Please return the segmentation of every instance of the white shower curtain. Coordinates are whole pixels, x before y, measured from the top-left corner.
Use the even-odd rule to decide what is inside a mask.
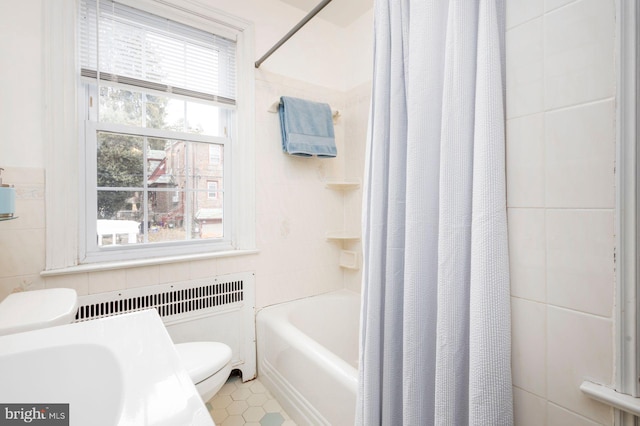
[[[364,203],[364,264],[359,389],[356,417],[358,425],[509,425],[513,423],[510,360],[510,312],[505,187],[504,64],[504,0],[375,0],[375,62]]]

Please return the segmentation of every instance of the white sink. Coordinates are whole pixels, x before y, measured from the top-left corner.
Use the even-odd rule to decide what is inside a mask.
[[[98,426],[131,425],[166,426],[185,425],[210,426],[214,424],[186,371],[182,366],[169,335],[155,309],[107,318],[9,335],[0,336],[0,403],[40,404],[69,403],[70,426],[94,425]]]

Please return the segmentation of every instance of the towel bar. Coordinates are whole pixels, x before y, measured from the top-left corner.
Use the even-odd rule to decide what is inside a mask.
[[[280,100],[276,100],[275,102],[271,104],[267,111],[273,113],[278,113],[280,102]],[[341,116],[340,111],[332,108],[331,110],[332,112],[332,116],[334,123],[335,123],[340,116]]]
[[[586,380],[580,385],[580,390],[590,398],[624,411],[630,413],[635,416],[640,416],[640,398],[635,397],[617,392],[617,391],[606,386]]]

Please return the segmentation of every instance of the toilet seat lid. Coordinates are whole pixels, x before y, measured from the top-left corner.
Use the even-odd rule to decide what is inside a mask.
[[[4,335],[67,324],[73,322],[78,308],[78,297],[75,290],[67,288],[52,288],[12,293],[0,302],[0,335]]]
[[[180,358],[192,381],[196,384],[206,379],[221,370],[225,365],[231,361],[232,355],[232,350],[228,345],[218,342],[189,342],[177,344],[175,346]]]

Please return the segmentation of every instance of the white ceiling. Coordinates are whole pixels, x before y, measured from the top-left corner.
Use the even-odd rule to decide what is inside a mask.
[[[347,27],[367,11],[373,7],[373,0],[333,0],[319,12],[316,18],[321,18],[341,27]],[[320,0],[280,0],[303,11],[308,13],[322,1]]]

